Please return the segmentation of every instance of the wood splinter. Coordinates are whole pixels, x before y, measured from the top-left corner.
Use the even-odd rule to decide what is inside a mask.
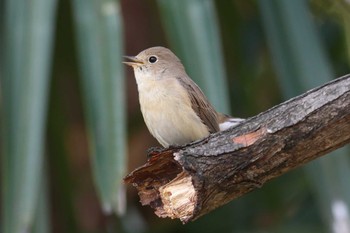
[[[167,217],[173,218],[179,218],[184,221],[186,216],[191,216],[194,210],[197,199],[196,200],[196,195],[194,187],[192,183],[191,176],[182,171],[175,179],[171,181],[167,184],[159,188],[160,199],[162,200],[163,204],[164,213],[166,213]]]
[[[258,115],[247,120],[241,124],[224,132],[215,133],[204,139],[181,147],[163,149],[157,152],[142,166],[136,169],[125,178],[125,182],[133,184],[137,188],[142,205],[151,205],[159,217],[178,218],[184,223],[194,220],[220,206],[261,186],[266,182],[310,161],[328,153],[350,142],[350,75],[346,75],[272,108]]]

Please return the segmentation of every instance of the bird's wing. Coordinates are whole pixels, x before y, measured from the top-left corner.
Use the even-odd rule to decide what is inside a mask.
[[[178,81],[185,87],[188,92],[192,107],[198,116],[202,121],[208,128],[209,132],[212,133],[220,131],[219,125],[217,121],[217,112],[209,102],[206,97],[198,86],[189,78],[177,77]]]

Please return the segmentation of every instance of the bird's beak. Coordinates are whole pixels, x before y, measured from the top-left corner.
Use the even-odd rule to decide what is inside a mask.
[[[132,56],[125,56],[123,57],[129,60],[131,61],[124,61],[123,63],[130,66],[134,67],[135,66],[139,66],[143,64],[144,64],[141,60],[136,57]]]

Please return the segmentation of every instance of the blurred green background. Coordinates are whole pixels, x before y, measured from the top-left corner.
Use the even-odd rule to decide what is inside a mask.
[[[5,0],[0,2],[0,40],[1,182],[1,199],[0,232],[7,233],[71,232],[76,233],[119,232],[131,233],[164,232],[323,232],[350,233],[350,173],[349,148],[344,148],[270,182],[262,188],[240,198],[187,225],[182,225],[178,220],[158,219],[150,208],[141,206],[135,189],[122,183],[123,176],[145,162],[147,148],[158,145],[147,131],[139,109],[136,84],[131,69],[122,65],[122,55],[134,55],[146,48],[159,45],[169,47],[181,58],[189,75],[197,82],[217,109],[238,117],[251,117],[283,101],[349,72],[350,68],[350,5],[344,0],[307,1],[303,0],[250,0],[246,1],[222,0],[121,0]]]

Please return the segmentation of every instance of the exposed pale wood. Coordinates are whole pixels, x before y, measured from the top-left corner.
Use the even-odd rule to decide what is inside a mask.
[[[216,208],[263,185],[266,181],[283,174],[294,168],[302,165],[350,142],[350,76],[347,75],[281,104],[271,109],[245,121],[240,125],[227,131],[214,134],[203,140],[184,146],[157,151],[143,166],[135,170],[125,178],[126,182],[131,183],[137,188],[143,205],[150,205],[160,217],[178,218],[184,223],[194,220]]]

